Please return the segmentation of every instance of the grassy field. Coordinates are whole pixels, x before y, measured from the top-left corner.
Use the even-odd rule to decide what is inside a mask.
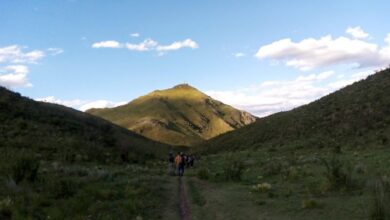
[[[165,207],[165,201],[169,200],[170,193],[176,191],[171,189],[172,185],[172,180],[162,173],[161,165],[157,161],[144,164],[115,164],[107,165],[92,163],[71,163],[56,161],[37,160],[26,154],[17,158],[13,158],[6,163],[1,163],[0,171],[2,175],[0,177],[0,219],[131,219],[162,219]],[[0,158],[2,162],[7,161],[3,150]]]
[[[243,151],[205,156],[200,163],[200,167],[187,173],[187,188],[192,199],[192,219],[349,219],[389,219],[390,215],[387,201],[390,199],[389,181],[388,176],[390,169],[390,149],[386,148],[357,151],[350,149],[344,149],[340,151],[320,150],[299,150],[292,148],[277,152],[273,148],[254,151]]]
[[[390,213],[387,205],[390,198],[390,182],[386,174],[390,174],[390,149],[381,147],[375,149],[356,151],[350,148],[342,148],[338,150],[320,150],[298,149],[291,147],[276,152],[272,147],[254,151],[241,151],[203,156],[194,169],[187,169],[183,180],[190,205],[191,219],[341,219],[388,219]],[[155,159],[142,164],[101,164],[86,162],[75,162],[40,160],[33,159],[30,154],[24,154],[10,159],[3,150],[1,154],[0,205],[0,219],[171,219],[180,219],[180,202],[178,177],[168,175],[166,162]]]

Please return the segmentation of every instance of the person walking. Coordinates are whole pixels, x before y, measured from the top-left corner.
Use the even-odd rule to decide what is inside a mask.
[[[175,162],[177,170],[177,175],[181,177],[182,176],[184,175],[184,167],[185,165],[184,156],[182,152],[181,152],[177,154],[175,158]]]

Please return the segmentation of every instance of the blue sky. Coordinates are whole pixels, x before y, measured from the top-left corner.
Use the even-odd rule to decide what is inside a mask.
[[[84,110],[88,107],[116,106],[156,89],[168,88],[180,83],[188,83],[214,97],[234,106],[261,116],[307,103],[366,76],[390,63],[390,36],[386,42],[390,30],[389,1],[382,0],[364,1],[306,1],[302,0],[292,1],[240,1],[236,0],[194,1],[171,0],[163,1],[138,1],[58,0],[36,1],[6,0],[0,2],[0,84],[35,99],[55,102]]]

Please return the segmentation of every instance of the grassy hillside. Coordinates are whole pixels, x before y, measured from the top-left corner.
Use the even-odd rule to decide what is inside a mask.
[[[125,105],[114,108],[104,109],[92,109],[87,112],[99,116],[125,128],[155,140],[174,145],[192,145],[234,129],[242,127],[255,121],[255,117],[246,112],[240,111],[213,99],[194,88],[188,85],[184,84],[165,90],[158,90],[137,99]]]
[[[188,181],[188,187],[193,198],[193,218],[212,219],[369,219],[375,220],[390,219],[389,203],[390,199],[390,146],[390,69],[386,69],[305,106],[259,119],[255,123],[209,140],[195,148],[204,153],[202,160],[198,162],[199,168]]]
[[[337,148],[342,147],[363,148],[371,146],[383,146],[389,144],[390,134],[390,69],[387,69],[370,76],[366,79],[349,86],[309,104],[287,112],[278,113],[258,120],[254,123],[245,127],[222,135],[202,144],[202,149],[208,152],[213,152],[224,150],[257,148],[267,146],[275,148],[286,145],[300,147],[308,147],[315,148],[332,147]]]
[[[4,88],[0,88],[0,149],[8,149],[16,151],[26,150],[38,153],[43,158],[60,158],[64,160],[77,160],[89,161],[98,160],[101,162],[106,162],[119,161],[123,157],[138,159],[158,153],[158,149],[164,149],[164,145],[147,139],[139,135],[126,130],[97,117],[58,105],[33,101],[18,94],[10,91]]]
[[[0,219],[8,220],[13,219],[134,219],[138,216],[148,219],[157,219],[163,208],[163,201],[167,199],[167,180],[155,166],[159,168],[163,165],[153,165],[157,162],[152,158],[165,157],[168,150],[167,146],[153,141],[115,125],[100,118],[62,106],[34,101],[0,87]]]

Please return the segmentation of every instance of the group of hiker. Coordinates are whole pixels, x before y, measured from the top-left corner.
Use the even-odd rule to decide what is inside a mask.
[[[187,155],[182,152],[178,153],[174,157],[173,153],[169,153],[169,173],[172,175],[183,176],[185,168],[191,168],[194,166],[195,156],[191,154]]]

